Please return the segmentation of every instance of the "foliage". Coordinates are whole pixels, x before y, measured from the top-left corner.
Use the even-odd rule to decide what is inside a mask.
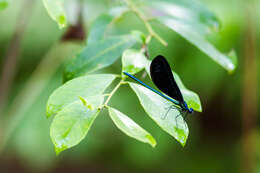
[[[44,5],[46,9],[48,12],[48,13],[51,17],[51,18],[57,22],[60,28],[62,28],[66,26],[67,24],[66,16],[65,13],[63,5],[64,7],[64,0],[43,0]]]
[[[0,0],[0,10],[1,10],[5,9],[8,5],[8,1],[6,0]]]
[[[170,1],[144,1],[138,2],[129,0],[125,0],[125,6],[127,10],[114,16],[107,14],[103,14],[94,21],[85,48],[74,58],[66,65],[64,72],[64,79],[66,83],[54,91],[50,97],[47,104],[47,118],[54,114],[55,116],[51,126],[51,136],[57,154],[64,150],[72,147],[76,145],[85,137],[96,118],[103,109],[108,109],[110,117],[117,127],[127,135],[140,141],[149,144],[154,147],[156,142],[152,135],[131,119],[120,111],[108,105],[112,97],[118,89],[124,84],[129,84],[130,88],[136,93],[141,105],[150,118],[161,128],[176,139],[183,147],[186,143],[189,131],[188,126],[177,107],[168,112],[166,119],[162,119],[171,103],[138,84],[133,83],[126,81],[126,76],[122,73],[120,75],[104,74],[90,74],[110,65],[114,63],[118,58],[122,57],[122,72],[124,71],[134,74],[138,73],[145,69],[149,75],[149,63],[150,65],[148,45],[153,38],[166,47],[168,43],[156,32],[152,26],[152,21],[148,20],[147,16],[151,16],[158,22],[174,31],[197,47],[217,63],[225,69],[230,72],[234,71],[236,65],[235,61],[236,57],[233,54],[232,58],[218,51],[206,38],[207,32],[216,32],[219,28],[220,24],[215,15],[200,4],[188,0],[182,1],[178,0]],[[115,20],[123,17],[127,12],[135,14],[143,23],[148,32],[144,34],[140,31],[136,31],[125,34],[108,35],[109,26],[114,24]],[[50,15],[62,27],[66,25],[65,15],[62,5],[62,1],[57,0],[53,1],[43,0]],[[173,73],[180,88],[189,107],[191,107],[196,111],[201,112],[202,108],[199,96],[185,87],[176,72]],[[110,93],[106,93],[108,87],[117,76],[120,79]],[[181,10],[182,15],[178,15]]]

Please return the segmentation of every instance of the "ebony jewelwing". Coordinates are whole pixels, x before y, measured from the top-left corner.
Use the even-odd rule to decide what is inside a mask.
[[[178,106],[180,107],[182,112],[186,112],[191,114],[193,111],[193,109],[188,107],[186,102],[184,100],[181,92],[175,80],[174,79],[170,66],[167,61],[163,56],[159,55],[157,57],[152,60],[150,67],[150,74],[153,82],[157,87],[160,91],[157,90],[149,86],[143,82],[126,72],[123,72],[123,73],[147,88],[166,99]]]

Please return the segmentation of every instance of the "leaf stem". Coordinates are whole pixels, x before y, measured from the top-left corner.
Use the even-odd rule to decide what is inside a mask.
[[[145,26],[148,31],[150,36],[156,38],[159,42],[165,46],[166,46],[169,44],[155,32],[147,19],[144,14],[140,11],[139,10],[135,5],[135,4],[130,1],[132,0],[125,0],[126,3],[131,10],[132,11],[142,20]]]
[[[108,97],[105,103],[104,102],[104,107],[105,107],[109,106],[107,105],[108,103],[111,99],[114,94],[123,83],[124,85],[124,80],[121,80],[112,91],[108,96]]]

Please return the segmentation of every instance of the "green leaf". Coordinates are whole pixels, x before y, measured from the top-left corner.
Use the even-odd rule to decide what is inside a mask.
[[[183,95],[184,99],[189,107],[193,108],[193,110],[200,112],[202,112],[202,108],[199,96],[194,92],[186,88],[182,81],[177,73],[173,72],[173,75],[175,80]],[[147,63],[145,69],[146,70],[149,75],[150,73],[150,67],[151,61],[147,61]]]
[[[178,20],[191,25],[193,26],[195,25],[194,29],[201,33],[202,34],[206,34],[210,32],[211,31],[215,31],[219,30],[220,26],[219,20],[217,19],[216,15],[208,10],[203,4],[199,3],[199,1],[189,0],[160,0],[162,1],[155,0],[149,1],[151,0],[148,1],[144,1],[147,2],[146,5],[147,13],[149,13],[151,17],[152,16],[159,17],[159,18],[164,17],[166,17]]]
[[[236,67],[237,67],[237,63],[238,64],[236,52],[233,50],[231,50],[228,55],[230,58],[230,59],[234,65]],[[231,74],[233,71],[230,71]]]
[[[52,17],[51,18],[57,22],[60,28],[62,28],[66,26],[67,24],[65,13],[64,6],[64,0],[43,0],[44,5],[47,10],[48,14]]]
[[[186,123],[180,113],[179,109],[172,109],[167,113],[169,109],[169,107],[173,105],[173,104],[165,99],[146,88],[140,85],[133,83],[129,83],[129,84],[136,94],[142,106],[146,112],[150,117],[152,119],[165,131],[176,139],[183,146],[185,146],[189,131]],[[165,118],[166,112],[167,116]]]
[[[137,124],[131,119],[127,116],[119,111],[113,108],[109,107],[109,114],[111,118],[117,127],[123,132],[127,135],[139,141],[150,144],[153,148],[154,147],[156,146],[156,142],[152,135],[145,130]]]
[[[90,34],[89,32],[88,37],[87,44],[91,44],[90,43],[102,40],[106,35],[107,30],[111,28],[108,27],[112,26],[110,24],[114,23],[122,17],[124,13],[128,11],[128,8],[120,6],[121,7],[115,7],[111,9],[110,9],[108,14],[102,14],[97,17],[92,24],[90,30]]]
[[[127,49],[132,46],[136,43],[136,39],[131,35],[125,35],[123,36],[116,36],[108,38],[104,40],[99,41],[89,44],[77,57],[72,59],[72,62],[67,65],[65,71],[64,76],[65,80],[69,80],[78,76],[88,73],[96,71],[100,69],[108,66],[114,63],[122,54],[125,49]]]
[[[181,21],[176,20],[168,18],[161,18],[160,21],[161,22],[179,34],[183,37],[188,41],[197,47],[203,52],[207,55],[213,60],[224,68],[229,72],[230,72],[234,71],[236,67],[235,65],[229,56],[221,53],[198,32],[194,29],[194,26],[182,23]]]
[[[82,99],[84,99],[85,98],[81,97],[81,101],[79,98],[78,100],[73,102],[62,109],[55,117],[51,125],[50,131],[50,135],[52,140],[55,147],[56,154],[58,154],[62,151],[66,149],[70,148],[78,144],[87,134],[89,130],[100,111],[99,106],[103,103],[103,99],[105,99],[101,96],[91,96],[93,97],[89,97],[83,102],[87,102],[90,104],[94,105],[94,109],[89,109],[89,107],[82,103]]]
[[[95,20],[91,26],[89,36],[88,34],[88,39],[87,44],[90,44],[94,42],[102,40],[105,34],[105,32],[110,22],[111,23],[113,19],[113,17],[107,14],[102,14],[104,15],[101,15],[95,19]]]
[[[109,74],[97,74],[95,75],[90,75],[74,79],[66,83],[54,91],[49,98],[48,102],[47,103],[47,109],[46,113],[47,117],[49,117],[54,114],[58,113],[61,110],[66,106],[77,100],[79,100],[79,97],[87,98],[88,97],[102,94],[106,88],[110,85],[115,78],[115,75]]]
[[[199,96],[194,92],[190,90],[189,90],[185,87],[177,73],[173,72],[174,78],[176,81],[180,89],[182,94],[183,94],[184,99],[186,102],[188,106],[189,107],[193,108],[193,110],[200,112],[202,112],[202,108]]]
[[[139,72],[146,67],[147,61],[148,61],[145,56],[140,50],[128,49],[126,50],[125,50],[122,56],[122,72],[127,72],[133,75]]]
[[[216,16],[201,4],[197,1],[191,0],[164,0],[160,1],[145,1],[147,6],[146,10],[149,15],[155,17],[157,20],[171,29],[198,48],[207,55],[213,60],[224,68],[229,72],[235,71],[236,66],[230,56],[224,54],[217,50],[206,38],[207,34],[208,34],[212,31],[218,31],[220,27],[219,21]]]
[[[8,5],[8,1],[6,0],[0,0],[0,10],[1,10],[5,9]]]

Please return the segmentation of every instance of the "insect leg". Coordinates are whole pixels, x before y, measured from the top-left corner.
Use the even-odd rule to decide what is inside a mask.
[[[183,112],[186,112],[182,110],[181,109],[179,116],[178,114],[175,118],[176,124],[177,129],[178,127],[178,117],[181,116],[182,116]]]
[[[177,109],[175,106],[171,105],[168,109],[165,115],[162,117],[161,118],[163,121],[167,116],[167,115],[170,111],[172,109]]]
[[[186,128],[188,128],[187,125],[186,120],[188,113],[187,111],[182,111],[185,112],[184,119],[183,117],[184,121],[184,122],[186,126]]]
[[[188,113],[186,110],[184,117],[185,122],[186,120]]]

